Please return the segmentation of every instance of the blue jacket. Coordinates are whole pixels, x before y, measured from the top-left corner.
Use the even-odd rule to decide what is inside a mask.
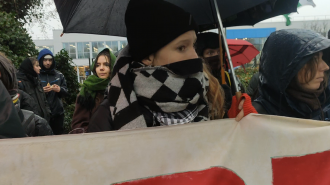
[[[317,98],[321,104],[320,108],[317,110],[313,110],[305,103],[298,101],[291,95],[286,92],[286,90],[291,82],[300,70],[307,62],[311,60],[314,54],[320,51],[323,51],[323,59],[329,64],[329,59],[324,57],[327,56],[330,45],[330,40],[324,37],[319,34],[309,30],[293,29],[286,29],[277,31],[271,34],[267,40],[262,51],[259,70],[259,92],[260,96],[253,103],[254,106],[259,113],[283,116],[320,120],[323,118],[322,113],[323,112],[325,120],[330,120],[330,86],[325,87],[324,93]]]
[[[56,64],[54,57],[51,51],[47,49],[44,49],[39,53],[38,58],[39,64],[41,68],[41,69],[39,77],[41,81],[41,85],[44,86],[42,87],[47,86],[48,82],[51,85],[57,84],[61,88],[59,93],[53,91],[46,93],[47,100],[52,113],[52,117],[63,114],[64,110],[63,106],[62,99],[63,98],[68,95],[68,91],[66,81],[64,75],[59,71],[55,70]],[[43,60],[45,55],[50,55],[53,57],[53,61],[52,65],[50,69],[46,69],[43,64]]]

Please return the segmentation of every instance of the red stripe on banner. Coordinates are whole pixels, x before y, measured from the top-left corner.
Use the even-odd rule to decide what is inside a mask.
[[[200,171],[195,171],[178,173],[172,174],[153,177],[125,182],[113,184],[116,185],[166,185],[222,185],[245,185],[244,181],[240,177],[230,170],[225,168],[219,167],[213,167],[208,169]]]
[[[330,185],[330,151],[326,151],[319,153],[306,155],[304,156],[294,157],[272,158],[273,176],[273,185],[290,185],[294,184],[299,185]]]

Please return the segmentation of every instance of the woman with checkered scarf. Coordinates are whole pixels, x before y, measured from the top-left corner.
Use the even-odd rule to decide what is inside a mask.
[[[124,48],[118,57],[112,73],[112,78],[109,84],[107,96],[98,108],[91,119],[87,132],[96,132],[114,130],[132,129],[159,126],[182,124],[194,122],[206,121],[212,119],[221,119],[225,113],[224,106],[224,93],[216,78],[215,78],[204,68],[202,59],[198,58],[194,48],[198,27],[190,14],[178,7],[162,0],[130,0],[126,11],[125,18],[127,33],[128,47]],[[249,104],[252,108],[251,101],[242,100],[239,104],[233,104],[236,120],[242,119],[244,115],[243,104]]]

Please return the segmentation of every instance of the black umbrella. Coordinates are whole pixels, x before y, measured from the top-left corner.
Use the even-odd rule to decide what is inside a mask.
[[[125,13],[129,0],[69,0],[54,0],[63,26],[63,33],[83,33],[118,36],[126,36],[126,29],[124,19]],[[224,27],[244,25],[253,25],[263,20],[279,15],[295,12],[297,9],[298,0],[217,0],[218,5]],[[200,27],[200,31],[203,31],[216,28],[218,22],[214,2],[214,0],[165,0],[182,8],[186,11],[192,14],[195,20]]]
[[[211,29],[218,28],[222,36],[228,59],[233,76],[235,76],[228,46],[224,33],[223,26],[253,25],[268,18],[297,11],[298,0],[165,0],[180,7],[186,11],[192,14],[196,22],[199,26],[199,31],[203,31]],[[126,10],[129,0],[98,0],[94,1],[86,0],[54,0],[63,26],[63,33],[84,33],[119,36],[126,36],[126,28],[124,19]],[[238,84],[235,77],[233,77],[236,90],[236,93],[240,91]],[[239,92],[237,95],[237,99],[241,98]],[[221,74],[225,74],[223,70]]]

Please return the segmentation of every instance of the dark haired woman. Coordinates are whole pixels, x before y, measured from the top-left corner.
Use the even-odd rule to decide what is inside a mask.
[[[260,97],[253,102],[254,106],[259,113],[317,120],[329,120],[330,116],[330,90],[328,82],[328,74],[325,72],[329,70],[328,62],[324,60],[323,54],[330,46],[330,40],[324,37],[319,34],[309,30],[293,29],[287,29],[274,32],[268,38],[263,49],[261,59],[259,71],[260,72],[259,81],[259,89]]]
[[[94,63],[93,62],[92,69],[93,75],[89,76],[84,82],[82,86],[81,90],[77,98],[75,109],[72,120],[71,126],[72,130],[70,133],[82,133],[86,132],[89,124],[90,119],[98,106],[103,101],[104,97],[104,93],[107,86],[110,80],[111,71],[114,64],[116,58],[109,49],[103,49],[97,56]]]
[[[19,89],[25,92],[31,96],[37,106],[33,106],[34,108],[33,112],[43,118],[49,122],[50,118],[50,109],[47,101],[46,96],[41,85],[38,75],[40,72],[40,68],[38,60],[35,58],[26,58],[21,64],[19,68],[19,72],[17,73],[18,85]],[[22,105],[23,110],[26,103],[26,102],[22,102],[21,101]]]
[[[131,0],[128,5],[125,16],[125,20],[127,31],[127,38],[129,46],[123,49],[117,61],[113,71],[113,77],[109,83],[108,96],[100,105],[91,120],[88,131],[93,132],[130,129],[181,124],[204,121],[212,119],[222,119],[225,112],[224,107],[224,93],[216,78],[215,79],[203,65],[202,59],[199,58],[195,51],[194,45],[197,39],[196,35],[198,27],[191,15],[180,8],[167,2],[160,0]],[[234,116],[239,120],[248,112],[244,109],[245,113],[241,110],[239,115]],[[242,109],[244,101],[242,101],[240,109]]]

